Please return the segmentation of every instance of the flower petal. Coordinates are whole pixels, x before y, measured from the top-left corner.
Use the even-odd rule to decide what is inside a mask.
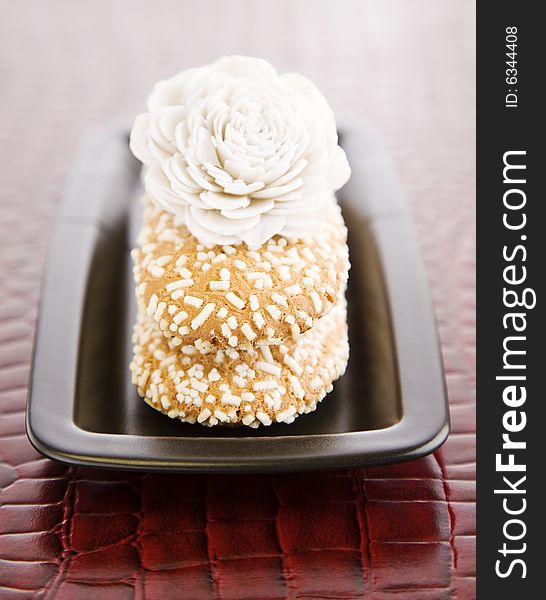
[[[240,179],[246,182],[263,181],[263,177],[267,174],[262,164],[252,167],[246,162],[230,160],[226,160],[224,163],[224,169],[230,174],[233,179]]]
[[[336,191],[345,185],[349,179],[351,174],[351,170],[346,157],[345,151],[341,147],[337,146],[334,149],[331,163],[331,167],[328,176],[328,183],[331,188]]]
[[[150,153],[147,140],[147,131],[149,127],[150,116],[147,112],[137,115],[130,134],[130,148],[135,157],[147,166],[151,166],[154,162],[153,155]]]
[[[221,210],[226,209],[232,210],[243,209],[249,205],[251,200],[246,196],[234,196],[218,192],[205,191],[200,194],[202,200],[208,208]]]
[[[236,244],[240,242],[240,239],[236,236],[223,235],[211,230],[209,230],[202,226],[200,222],[195,219],[190,208],[187,208],[185,212],[185,222],[190,232],[198,239],[202,242],[208,245],[212,245],[216,244],[221,245]]]
[[[293,179],[303,171],[309,162],[304,158],[297,160],[288,172],[271,183],[271,185],[278,186],[284,185],[289,181]]]
[[[176,180],[182,188],[195,193],[199,193],[202,191],[202,187],[197,184],[189,175],[187,171],[188,166],[181,153],[177,153],[162,165],[171,182]]]
[[[204,173],[196,166],[190,162],[188,164],[187,171],[196,184],[200,185],[203,189],[215,192],[221,192],[222,190],[217,184],[213,183],[206,178]]]
[[[260,219],[259,215],[243,219],[229,219],[221,215],[220,211],[212,210],[204,210],[191,206],[191,213],[194,219],[203,227],[208,230],[216,232],[222,235],[239,235],[240,233],[253,227],[259,223]]]
[[[275,206],[275,202],[269,199],[257,200],[253,199],[247,207],[231,210],[233,209],[227,209],[221,210],[221,214],[226,217],[232,219],[239,219],[261,214],[272,210]]]
[[[267,215],[262,215],[258,225],[257,225],[251,229],[241,232],[239,236],[249,247],[259,247],[272,237],[282,231],[286,221],[284,217],[278,217]]]
[[[195,155],[201,164],[210,163],[214,165],[218,165],[218,157],[212,143],[210,131],[204,127],[200,127],[197,136],[197,146],[195,150]]]
[[[294,191],[300,188],[303,184],[303,179],[297,178],[284,185],[278,186],[271,185],[264,189],[265,190],[255,192],[253,195],[256,198],[272,198],[278,196],[284,195]]]
[[[227,193],[239,195],[241,194],[250,195],[250,194],[255,195],[255,191],[256,192],[264,187],[263,182],[255,182],[248,184],[241,180],[236,180],[225,184],[224,188]]]

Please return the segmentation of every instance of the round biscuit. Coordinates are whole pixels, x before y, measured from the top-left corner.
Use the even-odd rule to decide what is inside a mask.
[[[130,366],[133,383],[149,405],[173,418],[192,423],[197,422],[207,426],[222,425],[246,425],[252,427],[279,422],[291,423],[299,414],[311,412],[332,388],[332,383],[345,372],[349,350],[348,345],[345,302],[342,301],[298,339],[274,346],[263,346],[246,350],[220,349],[201,352],[191,345],[177,347],[160,333],[146,314],[140,309],[133,336],[134,356]]]
[[[256,250],[245,245],[204,247],[189,231],[179,218],[158,208],[147,199],[137,248],[132,252],[137,298],[165,337],[171,338],[176,345],[194,344],[199,348],[211,346],[215,348],[246,348],[280,343],[296,337],[312,327],[316,320],[325,315],[342,296],[347,282],[349,266],[346,228],[338,205],[334,197],[322,228],[312,239],[288,240],[277,235]]]

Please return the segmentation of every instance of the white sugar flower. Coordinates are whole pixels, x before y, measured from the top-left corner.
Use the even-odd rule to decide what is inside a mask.
[[[325,208],[332,196],[349,178],[350,171],[344,152],[338,145],[334,116],[324,97],[308,79],[294,72],[278,76],[271,65],[260,59],[236,56],[223,58],[210,65],[185,71],[156,84],[148,100],[149,112],[138,115],[131,133],[131,150],[146,166],[145,186],[152,199],[165,210],[180,216],[194,236],[206,244],[236,244],[242,242],[258,247],[277,233],[287,237],[304,237],[315,232],[324,218]]]

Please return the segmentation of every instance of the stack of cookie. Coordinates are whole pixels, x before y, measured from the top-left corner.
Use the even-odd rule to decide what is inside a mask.
[[[241,424],[253,427],[279,422],[291,423],[298,415],[313,411],[345,369],[348,357],[345,292],[349,266],[345,226],[333,192],[349,177],[345,158],[324,121],[327,105],[314,86],[300,76],[278,76],[266,62],[236,56],[158,83],[149,101],[150,112],[138,117],[131,136],[132,151],[145,163],[145,210],[137,247],[133,251],[138,316],[134,331],[133,383],[149,405],[173,418],[209,426]],[[300,119],[314,101],[315,120],[307,113],[307,126]],[[287,105],[296,114],[286,115]]]

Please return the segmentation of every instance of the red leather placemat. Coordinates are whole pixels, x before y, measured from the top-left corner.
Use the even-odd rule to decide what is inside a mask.
[[[38,3],[2,1],[0,29],[2,88],[0,99],[0,589],[0,599],[42,598],[100,600],[202,598],[269,600],[284,598],[362,598],[408,600],[472,599],[475,595],[474,564],[475,527],[474,312],[474,8],[471,0],[359,1],[301,0],[137,3],[126,0],[76,3],[65,0]],[[397,466],[301,475],[255,476],[207,476],[139,475],[66,467],[43,458],[32,449],[24,434],[24,409],[31,348],[44,256],[55,209],[77,143],[86,128],[114,116],[128,116],[140,110],[150,83],[183,67],[206,62],[223,53],[260,54],[282,69],[302,70],[322,87],[340,116],[351,114],[368,118],[383,131],[412,207],[429,274],[446,366],[453,428],[448,442],[433,457]]]

